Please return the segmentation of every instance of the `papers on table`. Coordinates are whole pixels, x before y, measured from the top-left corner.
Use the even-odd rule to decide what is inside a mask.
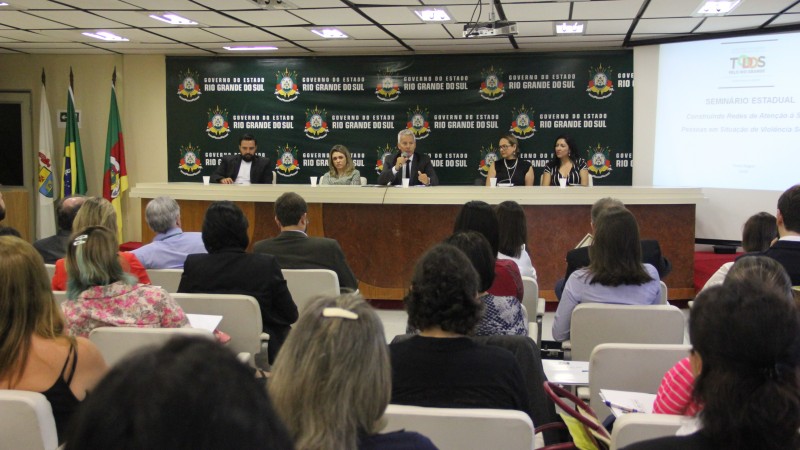
[[[655,394],[604,389],[600,389],[599,395],[604,402],[612,411],[615,416],[618,417],[623,414],[632,412],[651,413],[656,396]]]
[[[185,314],[192,328],[206,329],[213,333],[216,329],[224,316],[218,315],[192,314]]]
[[[565,385],[589,385],[589,361],[578,361],[548,360],[546,359],[542,361],[543,368],[548,380],[554,383]]]

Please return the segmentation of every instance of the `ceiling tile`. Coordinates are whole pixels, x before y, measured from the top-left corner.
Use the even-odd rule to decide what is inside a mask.
[[[44,35],[48,36],[52,39],[58,39],[66,41],[100,43],[105,42],[80,34],[85,31],[95,31],[97,30],[74,29],[70,30],[41,30],[40,33]],[[140,30],[136,29],[127,29],[123,30],[113,30],[115,34],[128,39],[132,42],[159,43],[173,43],[173,40]],[[113,45],[114,43],[108,43]]]
[[[165,10],[145,10],[141,11],[102,11],[97,13],[106,18],[132,26],[152,28],[158,27],[165,28],[174,26],[164,22],[149,17],[150,14],[158,14]],[[194,20],[202,25],[209,26],[243,26],[244,24],[239,21],[227,17],[216,12],[204,11],[171,11],[188,19]]]
[[[800,24],[800,13],[796,14],[785,14],[778,18],[769,25],[772,26],[787,25],[794,24]]]
[[[117,0],[57,0],[61,3],[80,9],[134,9],[136,8],[125,2]]]
[[[653,33],[657,34],[684,33],[689,33],[704,19],[698,18],[677,18],[675,19],[643,19],[639,21],[635,29],[635,33]]]
[[[206,31],[222,36],[231,41],[255,41],[269,39],[276,39],[273,35],[266,32],[256,27],[215,27],[213,28],[205,28]]]
[[[702,25],[695,30],[695,33],[701,33],[725,31],[740,29],[755,28],[759,27],[773,17],[770,15],[758,15],[754,16],[736,16],[710,17],[706,18]]]
[[[169,28],[167,29],[161,28],[145,30],[182,42],[229,42],[229,40],[225,38],[208,32],[200,28]]]
[[[187,0],[125,0],[126,3],[137,6],[146,10],[165,11],[174,11],[204,10],[208,9],[200,5],[195,2]]]
[[[441,38],[450,38],[450,35],[442,25],[430,24],[420,24],[416,25],[390,25],[386,26],[386,29],[395,35],[402,39],[417,38],[430,38],[434,39]]]
[[[573,7],[572,16],[569,20],[590,20],[613,19],[632,19],[636,17],[643,3],[643,0],[624,0],[620,1],[588,2],[574,2]]]
[[[586,35],[609,34],[620,34],[625,35],[628,31],[632,23],[632,20],[625,19],[623,20],[592,20],[587,22],[586,27]]]
[[[643,14],[643,18],[677,17],[690,17],[693,12],[700,5],[700,0],[651,0]]]
[[[315,49],[334,48],[339,47],[343,48],[360,47],[392,47],[396,46],[401,47],[403,46],[396,41],[391,39],[379,39],[375,40],[348,40],[300,41],[295,41],[296,43],[305,47]]]
[[[750,0],[744,1],[729,15],[745,15],[750,14],[754,15],[763,14],[775,14],[792,5],[796,0]]]
[[[31,32],[23,30],[0,30],[0,36],[25,42],[52,42],[56,40],[53,37],[46,35],[45,32],[40,31],[36,32]]]
[[[297,25],[308,25],[307,21],[301,19],[294,15],[284,11],[275,11],[259,10],[257,11],[227,11],[228,14],[251,24],[258,26],[274,26]]]
[[[423,23],[408,7],[365,7],[360,9],[373,20],[384,25],[391,24]]]
[[[355,25],[370,24],[371,22],[353,10],[348,8],[330,8],[326,9],[311,9],[295,10],[291,13],[315,25]]]
[[[96,15],[80,11],[33,11],[29,14],[34,14],[40,17],[73,27],[82,28],[113,28],[123,26],[119,23]]]
[[[511,21],[535,21],[558,20],[565,20],[569,18],[570,3],[547,3],[545,4],[508,4],[503,7],[507,19]]]
[[[32,29],[47,29],[64,28],[64,25],[45,19],[24,12],[16,11],[0,10],[0,24],[6,25],[12,27],[29,30]]]

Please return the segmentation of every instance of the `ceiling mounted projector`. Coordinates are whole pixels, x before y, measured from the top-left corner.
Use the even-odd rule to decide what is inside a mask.
[[[493,22],[483,22],[468,24],[464,26],[463,37],[467,38],[480,37],[503,37],[514,36],[518,34],[518,30],[516,22],[498,20]]]

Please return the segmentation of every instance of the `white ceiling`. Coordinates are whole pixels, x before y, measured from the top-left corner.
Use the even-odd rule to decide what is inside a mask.
[[[222,46],[241,45],[272,45],[280,48],[269,55],[453,53],[611,49],[626,48],[640,44],[741,33],[800,30],[800,0],[745,0],[730,16],[701,18],[691,16],[701,0],[408,0],[293,0],[289,3],[274,0],[264,9],[249,0],[0,0],[11,5],[0,7],[0,53],[124,54],[213,55],[231,54]],[[490,2],[494,3],[496,18],[518,22],[519,35],[515,37],[462,39],[463,26],[472,20],[489,21]],[[444,24],[423,24],[409,8],[416,6],[446,6],[456,22]],[[553,36],[553,21],[586,20],[586,36]],[[149,18],[148,13],[173,12],[200,23],[193,27],[177,27]],[[308,30],[316,26],[335,26],[351,37],[345,40],[325,40]],[[110,43],[83,36],[81,32],[104,30],[128,38],[130,42]],[[477,18],[476,6],[480,4],[483,13]]]

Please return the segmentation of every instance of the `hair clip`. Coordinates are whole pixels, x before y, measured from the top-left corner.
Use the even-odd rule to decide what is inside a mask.
[[[75,246],[79,246],[85,244],[88,238],[88,234],[84,234],[76,237],[73,241],[72,245]]]
[[[323,317],[332,318],[339,318],[351,320],[358,320],[358,315],[351,311],[338,307],[327,307],[323,309],[322,314]]]

